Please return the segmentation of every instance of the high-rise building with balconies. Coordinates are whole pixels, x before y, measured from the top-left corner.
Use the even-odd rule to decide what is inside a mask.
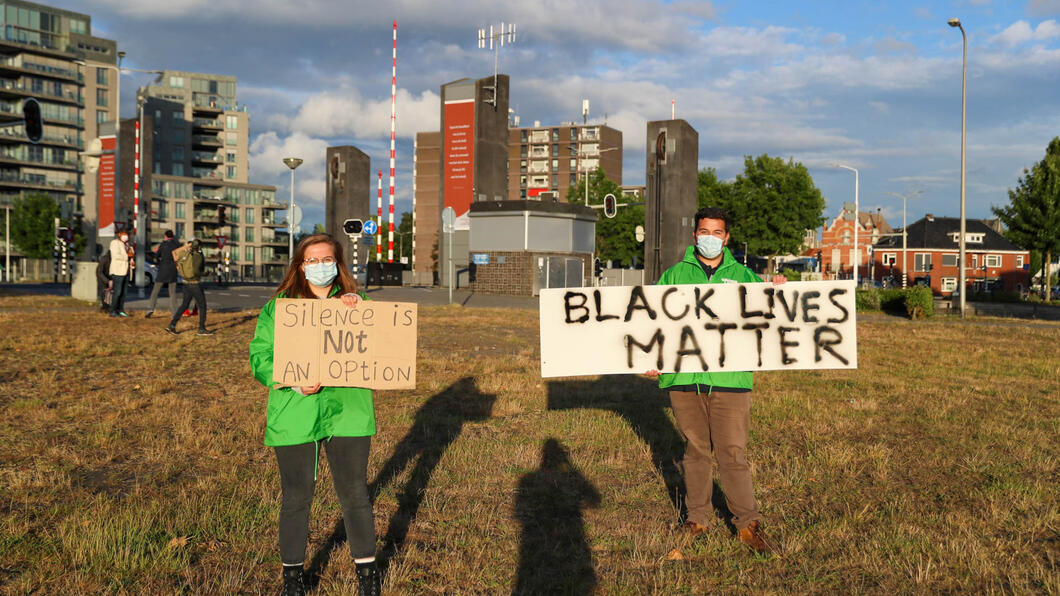
[[[143,145],[141,188],[150,195],[140,200],[149,207],[149,245],[157,245],[166,229],[172,229],[180,240],[195,238],[202,240],[207,266],[215,266],[227,257],[230,275],[242,279],[276,279],[288,262],[288,237],[286,223],[276,214],[288,206],[275,201],[275,186],[249,183],[249,113],[246,106],[236,103],[236,77],[165,70],[155,84],[141,88],[138,93],[144,136],[150,136],[150,142]]]
[[[508,200],[540,198],[544,196],[566,203],[568,188],[580,184],[581,176],[600,167],[608,178],[617,184],[622,185],[622,131],[598,123],[579,125],[568,122],[558,126],[535,126],[509,129]]]

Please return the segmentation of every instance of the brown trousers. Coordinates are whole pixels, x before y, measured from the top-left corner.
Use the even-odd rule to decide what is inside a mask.
[[[717,459],[720,481],[728,508],[734,517],[732,522],[737,529],[742,529],[755,520],[761,519],[754,495],[751,473],[746,456],[750,417],[750,392],[738,393],[715,390],[710,393],[671,391],[669,395],[679,431],[686,441],[683,465],[686,488],[686,503],[689,520],[708,527],[712,516],[711,500],[713,485],[712,452]]]

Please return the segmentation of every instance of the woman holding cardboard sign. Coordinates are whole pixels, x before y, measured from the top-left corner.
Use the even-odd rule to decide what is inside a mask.
[[[282,499],[279,521],[279,538],[284,580],[284,594],[305,594],[303,565],[309,530],[309,519],[320,447],[326,451],[334,485],[341,505],[351,555],[355,560],[360,594],[379,594],[381,580],[375,561],[374,519],[366,481],[367,465],[371,436],[376,433],[372,392],[365,388],[308,386],[288,387],[273,382],[274,321],[277,298],[340,299],[348,308],[356,308],[359,299],[366,299],[345,264],[341,245],[327,234],[316,234],[303,239],[298,245],[276,294],[262,309],[249,349],[251,369],[256,379],[269,388],[265,444],[274,448],[280,472]]]

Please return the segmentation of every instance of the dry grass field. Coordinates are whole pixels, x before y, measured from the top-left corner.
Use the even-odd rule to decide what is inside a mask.
[[[783,548],[781,557],[758,557],[734,541],[723,520],[696,541],[671,533],[680,516],[681,482],[676,463],[682,449],[664,394],[645,378],[627,377],[540,379],[536,312],[422,307],[417,390],[376,394],[379,433],[373,442],[370,469],[380,553],[387,567],[385,589],[394,594],[639,594],[1060,593],[1060,325],[995,319],[911,321],[877,315],[859,323],[859,371],[759,373],[753,400],[751,460],[767,529]],[[70,299],[5,294],[0,303],[0,594],[257,594],[278,592],[280,566],[276,543],[279,483],[272,451],[262,445],[266,391],[250,377],[246,351],[257,313],[210,314],[214,336],[167,336],[159,319],[112,320]],[[320,594],[350,594],[356,586],[326,465],[322,463],[309,550]]]

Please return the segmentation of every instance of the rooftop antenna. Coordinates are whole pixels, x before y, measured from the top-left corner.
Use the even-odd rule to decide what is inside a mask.
[[[494,83],[492,87],[486,87],[487,90],[491,90],[493,94],[491,99],[485,101],[496,109],[497,107],[497,87],[498,57],[500,49],[506,42],[510,44],[515,42],[516,32],[516,25],[511,23],[506,24],[502,22],[499,27],[499,31],[495,33],[494,28],[491,24],[488,30],[484,29],[478,29],[478,46],[481,50],[487,47],[494,52]]]
[[[583,125],[587,124],[587,120],[589,113],[590,103],[588,99],[583,99],[582,105]]]

